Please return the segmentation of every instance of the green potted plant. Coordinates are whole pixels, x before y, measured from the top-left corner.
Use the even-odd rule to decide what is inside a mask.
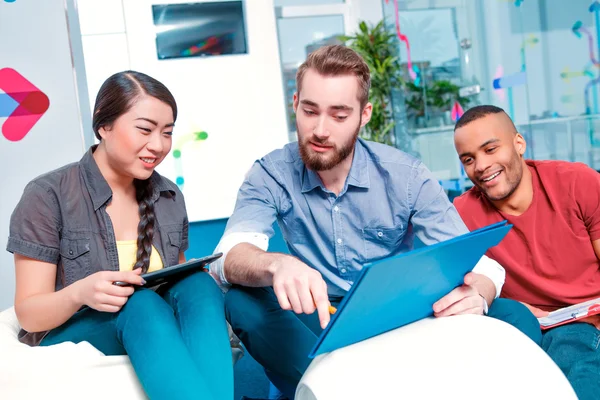
[[[415,127],[419,128],[424,127],[430,123],[432,119],[438,118],[450,112],[455,102],[458,102],[463,108],[467,108],[471,100],[458,94],[460,87],[447,80],[439,80],[428,84],[418,86],[411,82],[405,83],[406,93],[406,104],[409,118],[413,121]],[[444,119],[443,124],[449,124],[450,122]]]
[[[401,68],[398,61],[396,45],[394,41],[395,35],[387,30],[383,20],[374,26],[362,21],[359,25],[358,31],[352,36],[341,36],[340,40],[361,55],[371,70],[371,88],[369,94],[369,100],[373,105],[373,110],[371,120],[360,133],[362,138],[390,145],[394,145],[394,133],[393,128],[395,124],[391,107],[391,97],[393,89],[402,87]]]

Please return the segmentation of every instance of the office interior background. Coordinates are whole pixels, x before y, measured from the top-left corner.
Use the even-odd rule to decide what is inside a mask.
[[[580,161],[600,170],[600,2],[588,0],[250,0],[239,1],[123,0],[0,0],[0,163],[0,248],[6,248],[10,215],[28,181],[45,172],[78,160],[95,140],[91,127],[91,112],[99,86],[110,74],[127,69],[142,71],[162,81],[173,93],[180,109],[171,154],[157,170],[178,184],[185,196],[191,225],[189,259],[213,252],[234,205],[237,190],[253,161],[270,151],[296,139],[294,115],[291,106],[297,68],[310,51],[330,43],[343,43],[360,51],[375,69],[373,102],[378,116],[361,135],[393,145],[423,160],[452,197],[470,187],[453,148],[452,132],[455,120],[467,109],[477,104],[494,104],[506,110],[528,142],[527,158]],[[2,250],[0,254],[0,311],[14,304],[14,272],[12,255]],[[21,105],[8,94],[37,91],[47,97],[17,128],[9,116]],[[280,234],[271,242],[271,250],[286,251]]]

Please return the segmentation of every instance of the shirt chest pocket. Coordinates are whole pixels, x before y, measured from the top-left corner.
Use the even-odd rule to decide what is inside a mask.
[[[64,285],[66,286],[89,275],[91,272],[90,263],[91,265],[90,238],[80,238],[74,239],[66,238],[62,238],[60,244],[60,253],[63,271],[65,280]]]
[[[166,259],[168,263],[165,267],[178,264],[180,251],[182,244],[182,229],[180,228],[177,230],[172,230],[167,233],[167,238]]]
[[[389,256],[399,248],[405,235],[404,225],[400,224],[398,226],[390,228],[391,227],[365,228],[362,230],[364,246],[363,263],[372,262]]]

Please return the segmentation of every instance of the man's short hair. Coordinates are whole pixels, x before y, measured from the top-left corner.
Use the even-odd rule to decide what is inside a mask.
[[[296,76],[296,84],[298,93],[300,93],[302,85],[303,77],[308,69],[313,69],[323,76],[335,76],[352,75],[357,77],[359,84],[358,100],[363,108],[368,102],[370,84],[370,74],[369,67],[361,56],[353,50],[342,45],[328,45],[320,48],[310,53],[306,61],[298,68]]]
[[[479,119],[491,114],[506,113],[502,108],[491,105],[478,105],[467,110],[460,118],[456,123],[454,130],[456,130],[462,127],[467,125],[472,122]]]

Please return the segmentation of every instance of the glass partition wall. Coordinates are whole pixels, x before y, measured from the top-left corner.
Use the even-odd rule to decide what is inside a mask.
[[[454,122],[466,109],[479,104],[491,104],[504,108],[528,142],[527,158],[582,161],[600,170],[600,124],[598,115],[600,110],[600,50],[599,33],[600,7],[594,2],[579,0],[560,1],[556,0],[382,0],[386,27],[395,34],[403,77],[402,98],[396,100],[394,107],[403,109],[405,117],[403,134],[409,138],[410,145],[406,149],[422,159],[446,187],[462,191],[467,183],[453,148],[452,134]]]

